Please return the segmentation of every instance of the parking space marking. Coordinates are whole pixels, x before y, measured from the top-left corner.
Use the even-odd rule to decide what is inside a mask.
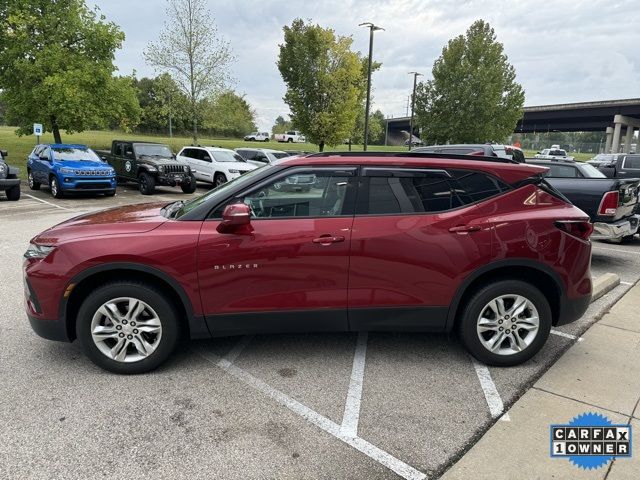
[[[24,194],[24,195],[42,203],[61,209],[70,211],[74,211],[73,209],[66,207],[61,206],[36,197],[29,194]]]
[[[361,403],[366,354],[367,342],[368,336],[367,332],[359,332],[357,338],[352,370],[341,428],[341,433],[348,436],[357,437],[357,433]]]
[[[622,281],[620,281],[620,284],[623,285],[629,286],[634,285],[636,285],[632,282]]]
[[[584,339],[581,337],[577,337],[574,335],[563,332],[553,329],[551,329],[550,333],[559,336],[566,338],[576,340],[576,338],[578,342],[582,342]]]
[[[490,374],[489,370],[487,366],[479,363],[475,358],[471,357],[472,362],[485,397],[491,415],[494,419],[498,418],[503,421],[511,421],[508,413],[504,413],[504,405]]]
[[[423,473],[385,451],[361,438],[344,434],[341,430],[341,426],[308,407],[233,364],[227,357],[223,359],[198,347],[197,353],[241,382],[262,393],[319,428],[371,458],[407,480],[424,480],[428,477]],[[242,343],[249,343],[244,336]]]
[[[640,251],[625,250],[617,249],[612,248],[602,247],[598,245],[593,245],[593,247],[602,250],[611,251],[619,253],[628,253],[633,254],[640,255]]]
[[[233,364],[242,352],[248,345],[252,340],[254,336],[244,336],[227,354],[227,355],[218,362],[218,367],[225,368]]]

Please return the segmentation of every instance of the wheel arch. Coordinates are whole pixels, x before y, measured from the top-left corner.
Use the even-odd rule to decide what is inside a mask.
[[[565,291],[563,283],[559,275],[546,265],[527,259],[511,259],[491,263],[476,270],[466,278],[458,288],[449,307],[446,324],[446,331],[452,330],[459,320],[459,315],[462,311],[468,299],[482,286],[494,281],[508,279],[518,279],[531,284],[540,290],[548,300],[552,311],[552,324],[556,325],[560,317],[562,301]]]
[[[195,316],[192,304],[182,286],[165,273],[155,268],[140,264],[123,262],[89,268],[74,276],[67,286],[75,285],[68,298],[62,298],[59,309],[59,318],[63,318],[69,340],[74,340],[76,336],[75,327],[77,314],[85,296],[95,288],[110,281],[127,279],[140,281],[148,283],[161,290],[174,304],[178,310],[179,323],[185,330],[186,338],[209,338],[210,334],[203,319]]]

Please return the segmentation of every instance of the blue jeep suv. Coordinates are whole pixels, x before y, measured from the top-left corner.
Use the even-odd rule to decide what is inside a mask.
[[[68,193],[102,193],[109,197],[115,195],[116,189],[116,181],[115,170],[105,162],[92,150],[85,145],[71,144],[44,144],[36,146],[29,156],[27,164],[28,183],[31,190],[38,190],[42,184],[48,184],[52,195],[56,198],[61,198]]]

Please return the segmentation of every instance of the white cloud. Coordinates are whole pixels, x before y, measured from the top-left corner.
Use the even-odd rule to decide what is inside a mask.
[[[369,20],[384,27],[386,31],[375,33],[374,58],[384,64],[373,76],[374,108],[380,108],[386,115],[403,116],[413,80],[406,72],[417,70],[429,76],[433,62],[449,39],[463,33],[473,21],[481,17],[491,24],[516,70],[518,80],[525,88],[527,105],[635,97],[640,97],[640,31],[638,24],[640,5],[632,0],[563,0],[546,2],[490,0],[392,0],[332,0],[311,2],[299,0],[209,0],[209,5],[221,35],[229,40],[238,60],[232,67],[238,92],[244,93],[257,112],[260,127],[269,129],[277,115],[288,113],[282,98],[285,89],[276,65],[279,44],[282,40],[282,26],[299,17],[333,28],[341,35],[352,35],[354,48],[366,54],[368,47],[368,31],[357,24]],[[133,68],[140,75],[152,75],[154,71],[144,64],[142,52],[148,42],[156,38],[164,23],[164,2],[156,0],[94,0],[108,18],[121,26],[127,36],[123,49],[117,54],[116,62],[122,73],[130,73]]]

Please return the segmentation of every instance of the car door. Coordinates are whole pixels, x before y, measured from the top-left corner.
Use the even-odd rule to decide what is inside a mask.
[[[347,315],[349,250],[355,195],[356,168],[319,168],[297,167],[278,173],[221,205],[203,225],[198,244],[198,272],[201,298],[208,325],[214,335],[255,332],[330,331],[343,331],[348,329]],[[251,229],[236,233],[218,233],[217,229],[225,205],[242,202],[252,206]],[[287,193],[275,188],[275,184],[299,173],[310,173],[326,179],[325,186],[302,194]]]
[[[123,155],[124,154],[123,149],[123,145],[120,141],[114,144],[113,150],[113,154],[109,157],[111,162],[111,166],[113,167],[116,172],[116,176],[125,176],[124,168]]]
[[[349,322],[351,330],[409,330],[418,331],[441,330],[445,326],[449,304],[463,278],[476,268],[489,262],[491,257],[491,234],[489,229],[474,216],[476,198],[469,193],[475,188],[500,193],[497,181],[473,178],[474,172],[419,168],[365,167],[362,171],[352,235],[349,274]],[[484,180],[485,186],[473,186]]]
[[[212,183],[215,169],[213,165],[213,157],[212,153],[206,150],[199,150],[199,162],[203,177],[202,180],[205,180]]]
[[[35,159],[35,165],[37,165],[36,172],[37,170],[37,175],[34,175],[38,182],[44,184],[49,184],[49,174],[51,170],[52,163],[51,150],[49,146],[44,146],[39,152]]]
[[[196,179],[201,180],[201,173],[195,161],[194,162],[195,149],[189,148],[184,148],[178,156],[178,160],[183,162],[187,164],[190,168]]]

